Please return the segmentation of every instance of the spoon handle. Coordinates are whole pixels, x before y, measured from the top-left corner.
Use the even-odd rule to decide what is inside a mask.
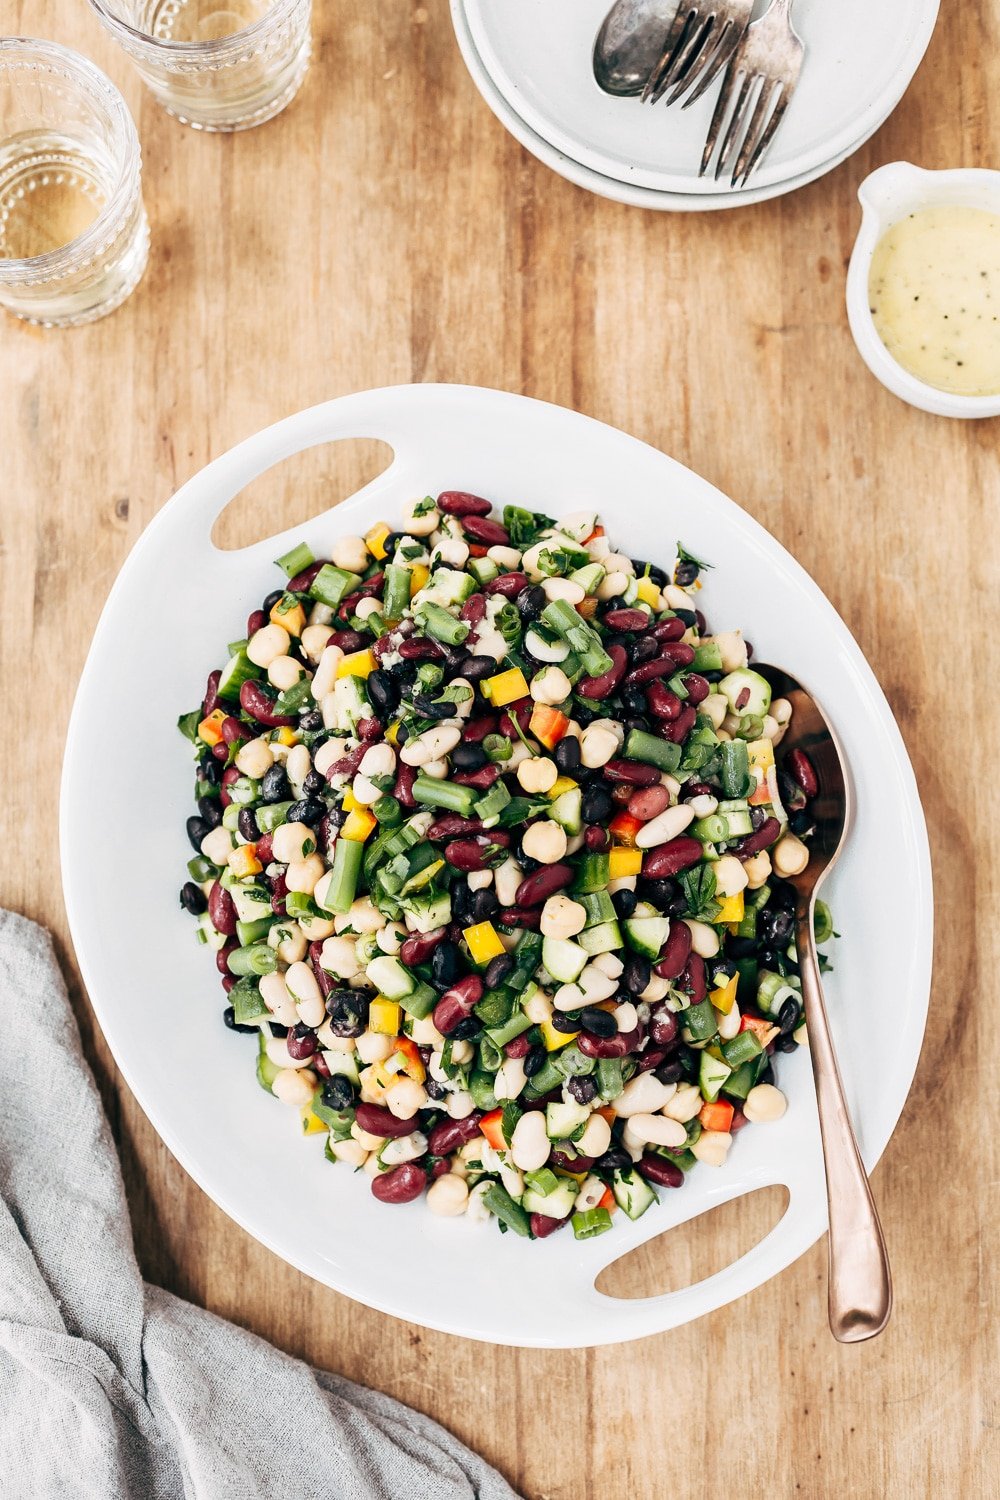
[[[813,930],[812,899],[800,903],[796,921],[796,936],[810,1054],[815,1083],[824,1154],[829,1211],[829,1240],[828,1303],[830,1327],[835,1338],[842,1343],[860,1342],[879,1334],[887,1324],[892,1309],[892,1282],[883,1233],[849,1115],[832,1040],[821,983]]]

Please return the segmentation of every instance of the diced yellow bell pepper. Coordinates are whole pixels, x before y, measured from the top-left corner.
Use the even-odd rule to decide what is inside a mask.
[[[570,777],[564,776],[559,776],[547,794],[550,800],[554,800],[566,792],[575,789],[578,783]]]
[[[764,774],[775,765],[773,744],[771,740],[765,737],[748,743],[747,748],[749,765],[751,769],[758,769]]]
[[[743,920],[745,909],[744,892],[740,891],[734,895],[723,897],[720,901],[720,910],[717,916],[713,919],[715,924],[738,924]]]
[[[279,626],[295,637],[301,636],[306,624],[306,617],[302,605],[296,601],[287,602],[290,596],[282,596],[270,611],[270,622]]]
[[[505,950],[502,942],[491,922],[487,921],[465,928],[463,934],[469,949],[473,962],[479,965],[488,964],[493,958],[504,955]]]
[[[352,791],[348,788],[344,793],[342,804],[344,811],[348,813],[352,812],[363,806],[355,798]]]
[[[410,571],[410,600],[426,585],[430,575],[430,569],[425,564],[414,564]]]
[[[638,875],[641,871],[643,855],[642,850],[617,847],[611,850],[609,854],[609,880],[615,880],[630,876]]]
[[[351,676],[366,678],[376,668],[376,660],[371,650],[367,649],[346,655],[337,666],[337,678],[343,678]]]
[[[399,1031],[401,1016],[401,1008],[398,1002],[390,1000],[380,995],[371,1001],[369,1009],[368,1027],[373,1033],[396,1037]]]
[[[557,1030],[549,1018],[541,1023],[539,1028],[547,1051],[552,1052],[559,1049],[575,1039],[579,1032],[567,1033]]]
[[[209,746],[213,746],[221,742],[223,738],[221,726],[227,715],[224,710],[217,708],[198,724],[198,737]]]
[[[386,522],[378,522],[364,537],[365,543],[373,557],[380,561],[385,559],[386,555],[385,540],[391,533],[391,529]]]
[[[388,743],[394,746],[398,743],[398,731],[400,727],[400,721],[394,721],[386,730],[385,738]]]
[[[529,692],[528,684],[522,671],[517,667],[485,679],[482,684],[483,691],[495,707],[502,707],[526,697]]]
[[[273,737],[278,743],[288,746],[291,746],[298,742],[298,737],[294,729],[289,726],[282,726]]]
[[[563,1168],[558,1168],[554,1174],[558,1177],[565,1178],[574,1181],[577,1185],[582,1185],[588,1174],[586,1173],[575,1173]]]
[[[372,814],[363,808],[358,808],[349,813],[340,833],[340,837],[349,841],[362,843],[366,841],[373,830],[377,825],[377,821]]]
[[[729,1014],[735,1004],[739,975],[734,973],[729,979],[725,986],[711,991],[708,997],[714,1007],[723,1014]]]
[[[390,1088],[396,1081],[396,1073],[390,1073],[382,1063],[374,1063],[364,1072],[368,1082],[384,1092]]]
[[[660,599],[660,589],[651,578],[645,577],[637,579],[637,598],[655,610],[659,605]]]
[[[326,1124],[314,1113],[312,1101],[300,1107],[300,1121],[303,1135],[310,1136],[328,1131],[330,1127]]]
[[[233,849],[228,858],[228,866],[238,878],[242,879],[261,872],[264,867],[256,855],[256,845],[249,843]]]

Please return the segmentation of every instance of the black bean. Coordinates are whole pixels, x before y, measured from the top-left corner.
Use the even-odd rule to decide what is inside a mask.
[[[780,908],[786,911],[794,912],[797,904],[797,896],[795,887],[785,880],[773,880],[768,882],[771,886],[771,901]]]
[[[203,797],[198,800],[198,809],[203,822],[207,824],[210,829],[216,827],[222,822],[223,810],[218,799],[214,797]]]
[[[561,775],[573,776],[580,767],[581,761],[580,742],[575,736],[569,735],[558,742],[554,751],[554,760]]]
[[[578,701],[574,704],[573,717],[582,727],[586,727],[602,714],[604,705],[602,704],[600,709],[595,710]],[[587,770],[586,775],[596,775],[600,772]],[[581,779],[584,779],[584,773],[581,769]]]
[[[206,837],[211,830],[210,826],[202,819],[196,816],[191,816],[186,821],[186,831],[189,841],[196,852],[200,853],[202,840]]]
[[[735,959],[748,957],[754,952],[756,945],[755,939],[729,935],[726,939],[725,947],[728,955]]]
[[[423,717],[434,721],[454,717],[455,703],[435,700],[423,695],[414,695],[412,702],[417,713]]]
[[[324,804],[315,799],[305,798],[293,803],[288,810],[286,822],[301,822],[312,828],[324,816],[327,810]]]
[[[618,1030],[617,1020],[613,1013],[596,1007],[585,1007],[580,1013],[579,1022],[583,1029],[597,1037],[605,1039],[616,1035]]]
[[[326,998],[326,1009],[330,1020],[329,1024],[332,1034],[339,1037],[352,1038],[361,1035],[366,1028],[370,998],[362,992],[349,990],[334,990]]]
[[[262,798],[267,803],[275,803],[289,799],[290,794],[290,786],[287,774],[282,764],[275,763],[265,772],[260,784]]]
[[[766,908],[758,916],[757,936],[760,941],[777,946],[788,943],[791,938],[795,920],[789,910]]]
[[[369,698],[377,714],[381,716],[389,714],[399,702],[399,685],[385,669],[375,669],[366,680],[366,686]]]
[[[385,669],[399,688],[410,685],[417,679],[418,662],[408,659],[404,659]]]
[[[644,714],[647,708],[646,692],[641,684],[624,685],[620,694],[624,706],[630,713]]]
[[[772,1065],[769,1061],[763,1069],[757,1081],[762,1084],[765,1083],[770,1084],[774,1084],[774,1073]]]
[[[697,611],[686,609],[678,609],[673,611],[674,615],[682,621],[689,629],[697,625]]]
[[[595,1170],[603,1175],[610,1175],[617,1171],[630,1169],[633,1165],[631,1158],[625,1150],[620,1148],[612,1148],[601,1157],[595,1164]]]
[[[546,594],[540,585],[532,585],[522,590],[516,597],[516,605],[521,615],[524,620],[534,620],[538,618],[548,602]]]
[[[639,954],[633,954],[627,959],[622,974],[620,982],[623,988],[632,996],[638,996],[648,987],[652,976],[652,969],[649,960]]]
[[[302,715],[299,722],[301,730],[308,732],[313,732],[319,730],[323,727],[323,721],[321,712],[313,710]]]
[[[668,581],[666,571],[659,566],[640,559],[633,559],[633,566],[637,577],[648,576],[652,582],[662,589]]]
[[[641,898],[647,900],[657,907],[659,911],[667,915],[682,915],[687,909],[687,899],[683,891],[675,880],[670,877],[659,880],[639,880],[638,891]]]
[[[815,831],[815,818],[807,809],[792,814],[789,820],[789,825],[791,832],[801,839],[807,837]]]
[[[631,658],[634,664],[638,665],[660,655],[661,643],[650,634],[645,634],[632,643]]]
[[[512,955],[504,953],[492,959],[485,970],[484,983],[487,989],[496,989],[516,966],[516,961]]]
[[[226,1027],[232,1031],[244,1034],[259,1034],[260,1028],[256,1025],[241,1024],[236,1022],[234,1008],[230,1005],[223,1010],[223,1020]]]
[[[183,908],[193,915],[198,916],[205,912],[207,908],[207,899],[198,885],[190,881],[185,883],[180,892],[180,902]]]
[[[316,770],[310,770],[303,782],[303,792],[308,797],[315,797],[325,789],[326,785],[325,777]]]
[[[461,771],[476,771],[489,763],[489,757],[479,744],[471,743],[461,743],[452,750],[450,757],[452,766]]]
[[[655,1071],[655,1076],[661,1083],[668,1084],[676,1082],[681,1078],[683,1071],[681,1063],[676,1059],[671,1059],[662,1063]]]
[[[479,1021],[473,1014],[463,1020],[449,1032],[449,1038],[455,1040],[470,1040],[479,1036],[481,1031],[481,1026]]]
[[[637,898],[634,891],[624,888],[615,892],[611,898],[617,916],[622,919],[626,919],[632,916],[637,906]]]
[[[621,722],[626,729],[633,730],[638,730],[646,733],[650,732],[652,726],[650,720],[646,717],[642,715],[626,715]]]
[[[199,765],[199,778],[210,785],[219,786],[225,768],[222,762],[214,757],[210,757]]]
[[[678,1050],[676,1061],[681,1065],[684,1076],[690,1079],[696,1079],[699,1075],[701,1053],[685,1045],[681,1045]]]
[[[526,1077],[530,1078],[537,1074],[545,1064],[547,1059],[547,1050],[542,1046],[536,1045],[526,1054],[523,1060],[524,1069]]]
[[[355,1089],[349,1079],[340,1074],[335,1074],[325,1081],[322,1090],[322,1097],[323,1103],[333,1110],[343,1110],[352,1106],[355,1099]]]
[[[457,981],[460,971],[460,953],[456,944],[446,939],[439,943],[434,950],[431,959],[431,981],[434,986],[442,991],[448,989]]]
[[[780,1031],[784,1036],[794,1031],[798,1024],[800,1011],[799,1004],[792,996],[785,1000],[779,1012],[778,1021]]]
[[[288,1036],[289,1028],[286,1026],[273,1020],[269,1021],[270,1030],[273,1036],[280,1039],[284,1039]]]
[[[782,959],[777,950],[763,945],[756,954],[759,967],[767,969],[773,972],[784,973],[785,969]]]
[[[456,881],[451,888],[451,898],[452,912],[454,920],[462,922],[468,922],[471,910],[472,899],[474,894],[468,886],[465,881]]]
[[[593,1077],[586,1075],[577,1075],[569,1078],[567,1082],[567,1090],[578,1103],[583,1104],[590,1103],[597,1095],[597,1085]]]
[[[551,1024],[554,1029],[562,1033],[571,1033],[578,1032],[581,1028],[581,1012],[566,1012],[554,1010],[551,1020]],[[607,1015],[603,1011],[601,1015]],[[615,1030],[618,1027],[615,1022]]]
[[[723,988],[730,978],[737,972],[735,963],[723,956],[706,962],[707,975],[710,981],[710,988]]]
[[[775,1041],[775,1051],[783,1053],[788,1053],[797,1050],[798,1044],[791,1033],[784,1035],[780,1035]]]
[[[490,920],[500,910],[498,898],[492,888],[486,888],[473,893],[470,908],[470,913],[475,924]]]
[[[691,561],[683,560],[677,563],[674,570],[674,582],[679,587],[688,587],[696,581],[699,573],[699,567],[697,563]]]
[[[497,671],[497,662],[493,657],[476,654],[469,658],[460,675],[466,677],[470,683],[476,683],[493,674]]]
[[[262,612],[268,617],[271,611],[283,596],[284,590],[279,589],[273,591],[266,596],[261,606]]]
[[[605,824],[612,815],[614,804],[609,793],[603,785],[597,784],[587,785],[583,794],[581,808],[582,818],[587,823]]]
[[[238,816],[238,829],[241,836],[249,843],[255,842],[260,837],[260,832],[254,812],[251,807],[241,807]]]

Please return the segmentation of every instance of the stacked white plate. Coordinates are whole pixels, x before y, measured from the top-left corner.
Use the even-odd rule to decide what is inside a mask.
[[[792,19],[807,48],[798,89],[765,161],[743,190],[696,175],[720,82],[689,110],[604,95],[593,78],[593,41],[612,0],[451,0],[452,17],[461,52],[479,91],[498,118],[529,151],[566,179],[608,198],[643,207],[679,211],[729,208],[778,196],[811,182],[843,161],[878,129],[898,103],[927,50],[940,0],[893,0],[892,4],[872,5],[869,0],[800,0]]]

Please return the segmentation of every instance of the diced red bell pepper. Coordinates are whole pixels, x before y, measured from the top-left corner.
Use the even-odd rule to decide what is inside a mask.
[[[502,1109],[498,1108],[482,1117],[479,1123],[480,1130],[490,1145],[496,1150],[504,1151],[508,1149],[502,1131]]]
[[[636,836],[639,830],[644,826],[642,820],[627,812],[621,812],[611,822],[609,826],[614,843],[622,847],[631,848],[636,848]]]
[[[734,1115],[734,1108],[732,1104],[722,1099],[711,1103],[705,1103],[700,1110],[698,1117],[704,1131],[728,1132]]]

